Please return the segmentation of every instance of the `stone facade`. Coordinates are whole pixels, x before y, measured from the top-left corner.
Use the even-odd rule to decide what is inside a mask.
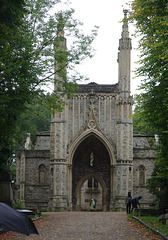
[[[55,211],[60,210],[85,210],[89,208],[89,200],[94,196],[98,209],[104,210],[125,209],[125,201],[128,191],[131,191],[133,196],[142,195],[142,202],[146,207],[153,200],[153,196],[149,194],[146,188],[146,180],[150,177],[155,161],[155,153],[149,143],[148,137],[140,135],[133,135],[132,110],[132,97],[130,94],[130,63],[131,39],[129,38],[128,25],[125,11],[125,20],[123,23],[122,34],[119,43],[119,52],[118,56],[119,70],[119,76],[118,83],[112,85],[98,84],[92,82],[88,84],[79,84],[79,88],[72,99],[67,100],[64,108],[62,112],[53,114],[51,118],[51,126],[50,133],[43,133],[38,136],[36,145],[34,150],[27,150],[23,151],[17,161],[17,181],[19,197],[26,206],[33,207],[40,204],[42,209]],[[64,40],[61,46],[67,43]]]
[[[152,142],[155,138],[153,136],[149,136],[135,135],[135,133],[133,137],[134,141],[134,146],[133,151],[134,155],[133,160],[133,195],[136,196],[142,195],[143,197],[143,203],[144,207],[149,205],[149,202],[152,202],[154,196],[147,191],[146,186],[147,179],[149,179],[152,173],[154,167],[155,159],[155,151],[152,147]]]
[[[45,143],[47,142],[48,146],[50,146],[49,137],[50,135],[47,133],[41,133],[41,135],[37,137],[36,145],[38,145],[38,150],[25,150],[21,152],[18,156],[16,160],[16,185],[18,189],[16,193],[16,198],[22,201],[23,205],[27,206],[31,208],[35,208],[39,205],[41,206],[41,210],[46,210],[48,207],[49,192],[50,178],[49,170],[50,152],[49,147],[47,150]],[[39,143],[41,143],[41,148],[39,151]]]

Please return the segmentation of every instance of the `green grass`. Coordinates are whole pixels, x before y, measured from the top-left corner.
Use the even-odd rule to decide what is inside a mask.
[[[41,216],[42,218],[47,217],[50,215],[48,214],[41,214]],[[32,216],[29,217],[33,220],[37,218],[38,217]]]
[[[128,217],[126,218],[132,218],[135,214],[136,213],[132,212],[126,216]]]
[[[164,225],[161,223],[159,221],[158,217],[145,216],[141,216],[139,217],[138,215],[138,218],[142,220],[144,222],[149,226],[150,226],[156,230],[157,230],[162,233],[166,235],[167,237],[168,235],[168,226]]]
[[[41,214],[42,217],[48,217],[50,215],[48,214]]]

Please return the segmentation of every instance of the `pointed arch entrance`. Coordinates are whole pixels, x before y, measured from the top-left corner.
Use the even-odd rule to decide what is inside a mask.
[[[101,201],[101,210],[106,211],[104,210],[109,210],[110,206],[110,201],[113,195],[113,175],[112,168],[114,161],[114,153],[112,143],[111,145],[105,137],[103,140],[103,136],[101,136],[100,132],[97,133],[93,131],[87,131],[87,135],[86,132],[75,141],[72,145],[70,149],[69,156],[69,172],[68,182],[69,190],[68,188],[69,196],[69,201],[72,205],[71,206],[73,210],[81,210],[81,189],[85,181],[89,180],[89,178],[93,178],[99,183],[102,190],[101,193],[102,194]],[[88,198],[86,200],[90,201]]]

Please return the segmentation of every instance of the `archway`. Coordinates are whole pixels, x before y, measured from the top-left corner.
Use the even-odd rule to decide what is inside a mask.
[[[113,143],[114,142],[109,142],[109,140],[99,131],[94,129],[90,129],[85,131],[75,139],[74,140],[71,144],[69,148],[68,164],[72,165],[73,159],[75,152],[78,147],[84,140],[90,136],[94,136],[100,140],[103,143],[107,150],[109,154],[110,158],[110,163],[111,165],[115,164],[115,155],[114,153],[116,152],[115,147]]]
[[[109,153],[105,145],[93,134],[91,134],[82,141],[76,149],[73,157],[72,168],[72,205],[74,210],[81,210],[81,189],[85,181],[89,181],[89,178],[94,179],[99,183],[102,191],[102,198],[101,209],[105,211],[105,210],[109,210],[112,187],[111,179],[112,179],[111,165]],[[87,197],[86,200],[90,200]],[[95,188],[94,191],[95,194]]]
[[[106,198],[107,190],[105,182],[103,180],[98,174],[94,173],[91,173],[86,175],[78,182],[76,190],[76,200],[77,198],[76,210],[89,210],[90,208],[90,199],[93,197],[96,203],[96,210],[99,210],[106,211],[107,207],[106,206]],[[81,188],[85,187],[84,188],[84,189]]]

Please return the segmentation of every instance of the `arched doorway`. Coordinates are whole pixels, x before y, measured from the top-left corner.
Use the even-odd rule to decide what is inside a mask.
[[[107,190],[105,182],[103,180],[98,174],[94,173],[89,173],[91,174],[87,174],[82,178],[81,178],[77,185],[76,191],[75,195],[76,195],[77,202],[76,206],[76,210],[90,210],[90,201],[92,197],[95,200],[96,204],[96,210],[101,211],[106,211],[107,207],[106,206],[106,198]]]
[[[101,185],[99,181],[93,176],[89,176],[83,184],[81,188],[79,189],[81,194],[80,199],[81,199],[80,204],[80,209],[85,211],[90,210],[91,199],[94,199],[96,207],[95,210],[97,211],[101,211],[102,209],[102,202],[103,190]]]
[[[82,208],[81,196],[82,196],[81,189],[84,184],[88,184],[88,180],[92,182],[92,186],[90,190],[88,186],[88,193],[85,199],[87,201],[89,201],[89,191],[92,191],[91,194],[97,197],[97,199],[101,199],[101,210],[109,210],[110,203],[111,189],[112,189],[111,185],[111,181],[112,177],[111,174],[111,170],[110,157],[106,147],[100,139],[93,134],[90,134],[80,143],[75,152],[73,157],[72,166],[72,205],[74,210],[81,210]],[[98,192],[96,196],[96,190],[93,186],[95,180],[100,185],[100,192]]]

